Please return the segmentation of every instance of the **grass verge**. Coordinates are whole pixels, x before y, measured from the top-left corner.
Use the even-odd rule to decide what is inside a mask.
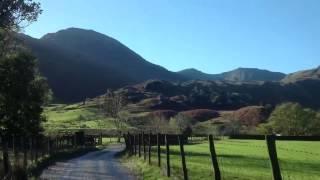
[[[166,177],[165,173],[165,169],[159,167],[155,165],[149,165],[148,162],[144,161],[143,158],[139,158],[134,156],[130,156],[126,153],[122,153],[124,154],[121,154],[120,159],[121,163],[126,167],[132,172],[135,172],[135,176],[139,179],[148,180],[168,180],[171,178]]]

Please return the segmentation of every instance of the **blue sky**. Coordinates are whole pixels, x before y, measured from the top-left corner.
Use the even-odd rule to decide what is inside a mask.
[[[94,30],[115,38],[151,62],[163,66],[172,71],[176,71],[188,68],[195,68],[208,73],[219,73],[239,67],[253,67],[288,73],[303,69],[313,68],[320,65],[320,0],[314,0],[89,0],[39,0],[44,11],[39,20],[26,28],[24,33],[38,38],[47,33],[70,27],[76,27]]]

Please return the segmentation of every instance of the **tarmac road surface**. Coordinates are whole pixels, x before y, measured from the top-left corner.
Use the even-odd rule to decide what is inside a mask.
[[[135,176],[127,169],[121,165],[119,161],[115,158],[115,154],[123,150],[123,146],[119,145],[111,145],[106,149],[99,151],[91,152],[83,156],[63,162],[58,162],[44,170],[39,179],[46,180],[136,180]]]

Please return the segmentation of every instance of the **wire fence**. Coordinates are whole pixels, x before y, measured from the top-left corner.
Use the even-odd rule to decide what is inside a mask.
[[[182,135],[158,134],[144,134],[146,133],[132,134],[129,133],[124,136],[128,154],[142,158],[151,165],[155,165],[159,166],[164,174],[169,177],[173,175],[179,179],[271,179],[309,179],[320,179],[320,158],[319,153],[320,137],[316,136],[279,136],[269,135],[265,136],[247,135],[245,136],[215,137],[211,135],[197,135],[189,137],[185,137]],[[310,148],[314,147],[314,150],[310,150]]]

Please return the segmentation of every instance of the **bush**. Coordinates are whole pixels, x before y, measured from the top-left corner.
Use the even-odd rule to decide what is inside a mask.
[[[265,108],[262,106],[249,106],[240,109],[234,112],[234,119],[239,120],[242,125],[251,126],[256,126],[261,123],[265,122],[270,114],[269,110]]]
[[[276,108],[272,113],[269,119],[268,118],[268,123],[260,125],[258,129],[261,133],[275,133],[285,135],[320,135],[320,117],[319,113],[311,109],[307,108],[303,108],[300,104],[296,103],[285,103],[276,107]]]

